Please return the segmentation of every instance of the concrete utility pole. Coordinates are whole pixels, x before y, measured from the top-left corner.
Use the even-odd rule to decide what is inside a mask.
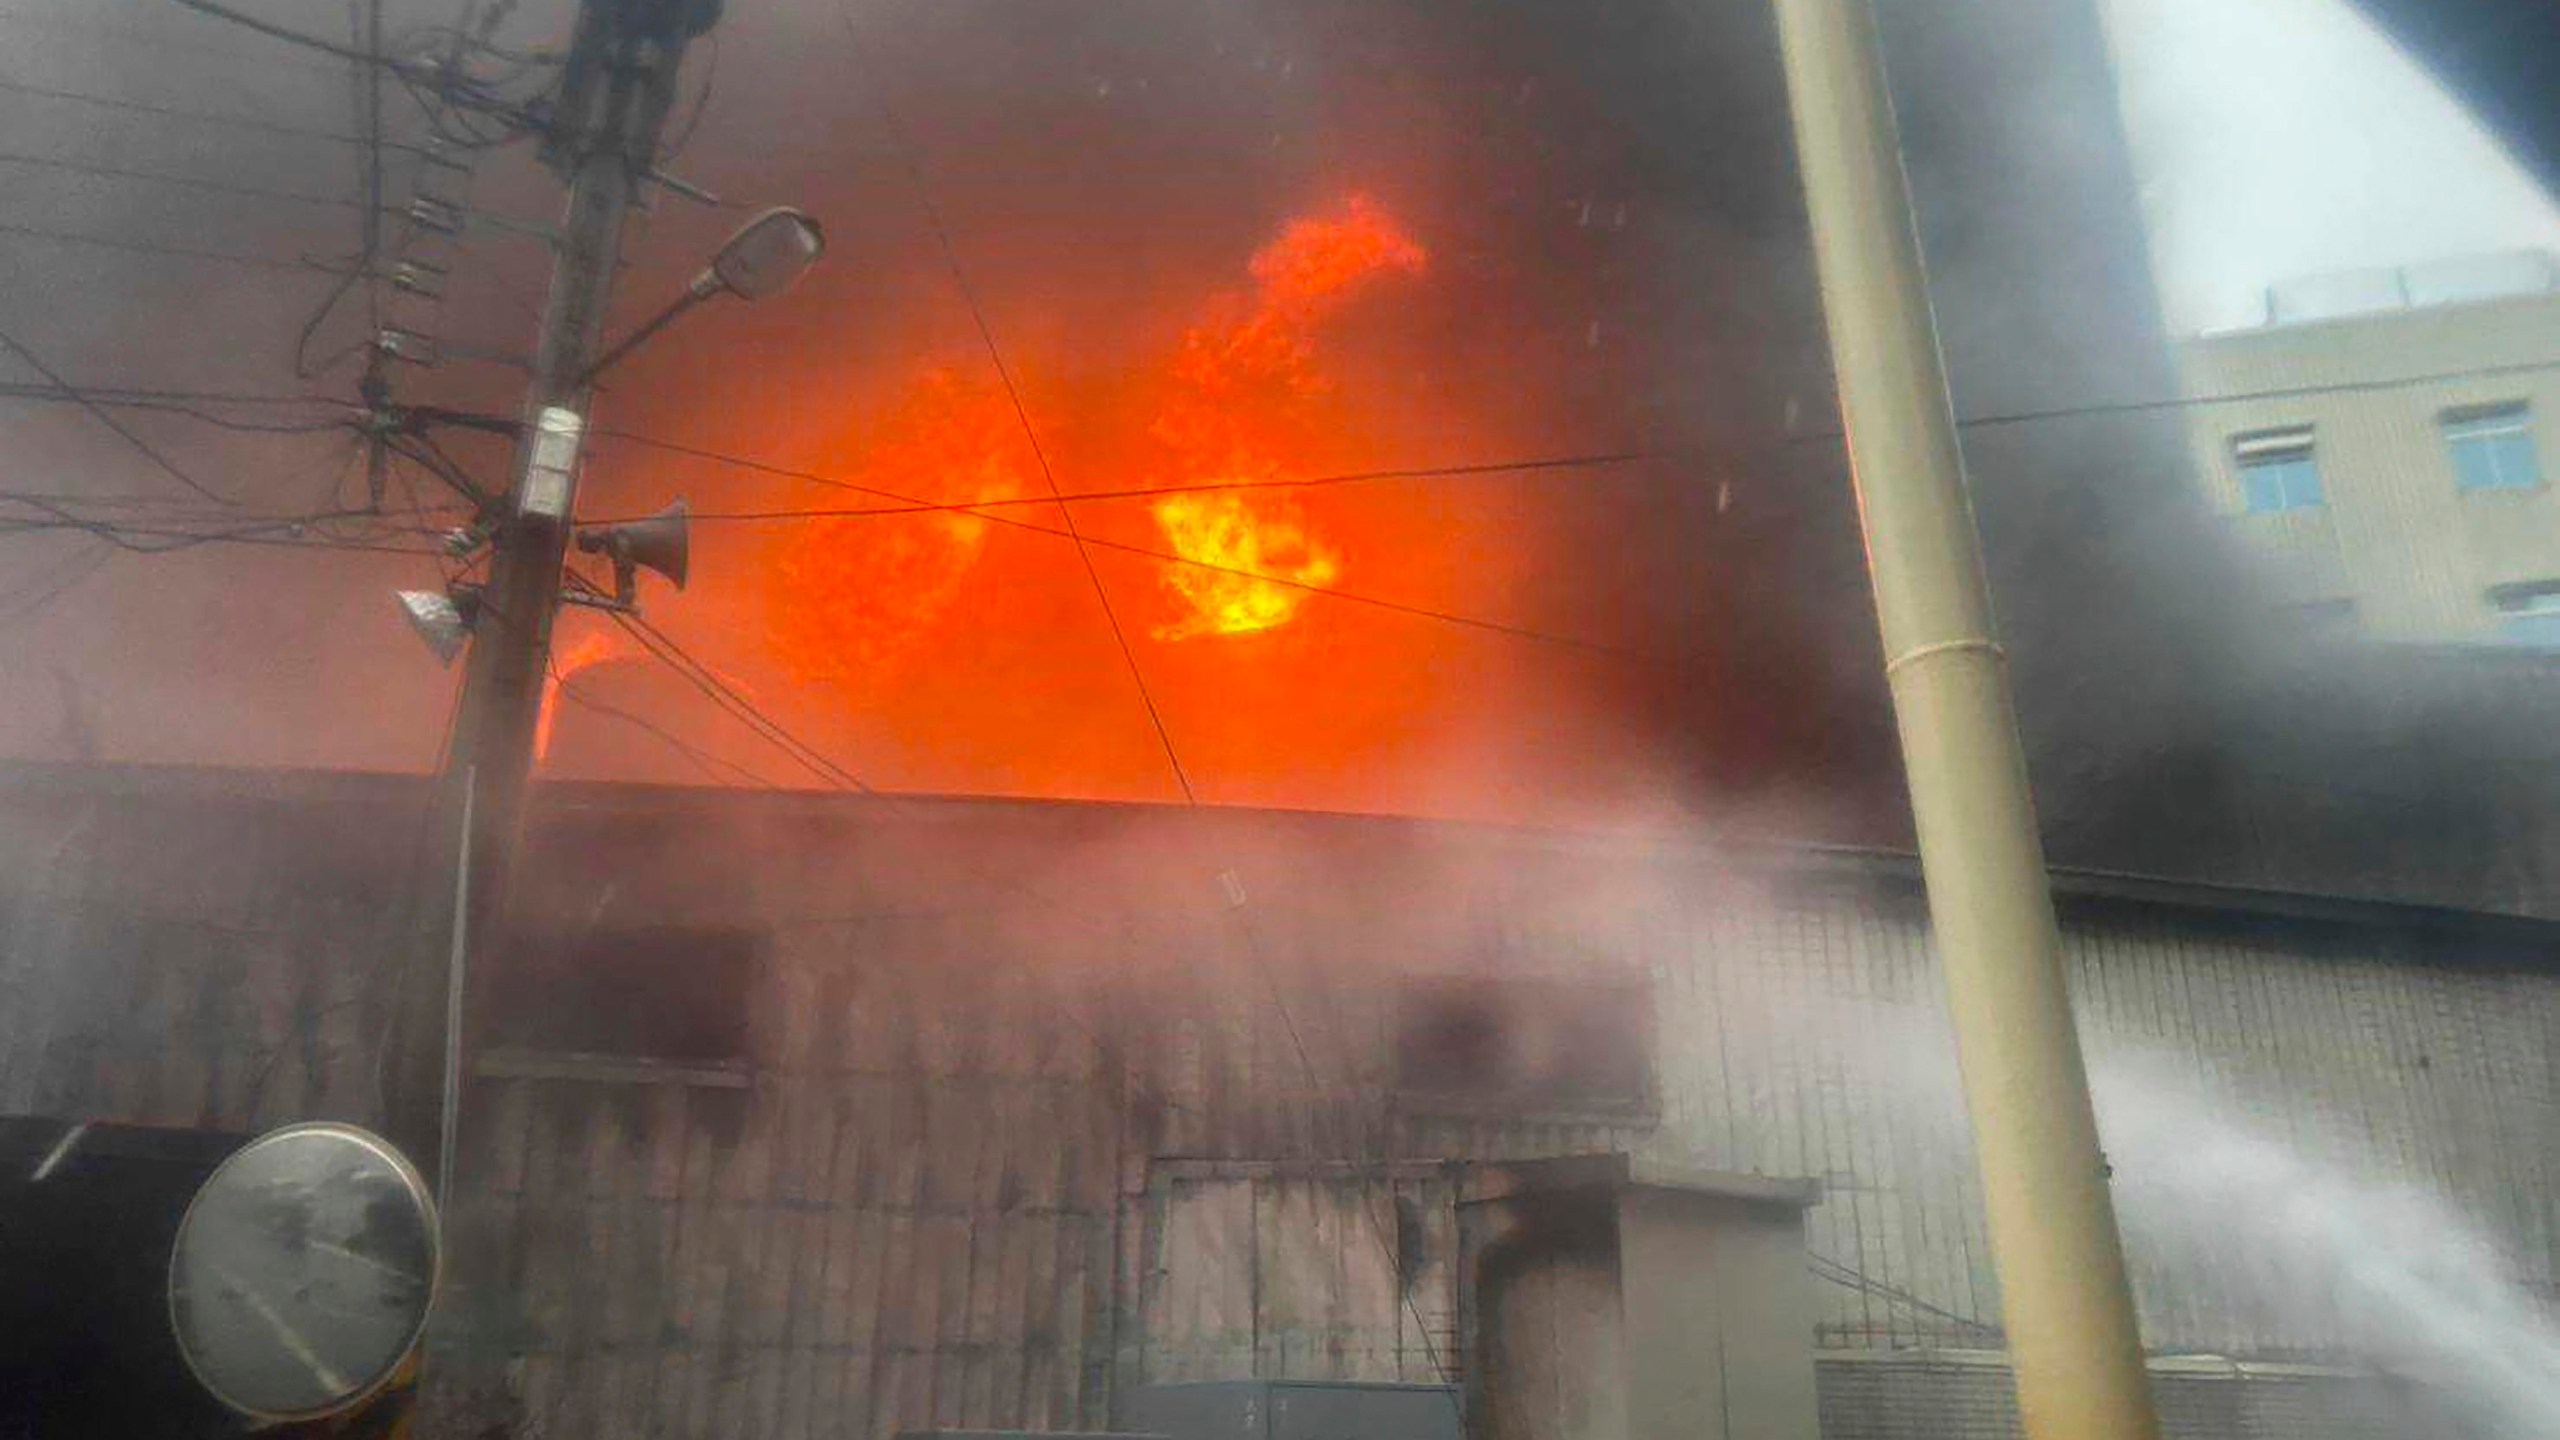
[[[545,154],[569,181],[568,199],[509,491],[495,511],[489,579],[482,588],[445,784],[440,864],[467,855],[472,913],[432,929],[440,959],[453,923],[474,952],[507,901],[506,884],[518,837],[573,510],[591,383],[625,223],[639,186],[651,174],[686,44],[717,21],[721,0],[583,0]],[[400,989],[386,1080],[386,1133],[440,1187],[445,1074],[459,1039],[447,1022],[447,986],[407,972]]]
[[[2158,1432],[2087,1083],[2065,986],[2060,945],[2003,655],[1996,643],[1870,0],[1774,0],[1817,263],[1938,951],[1946,971],[2025,1432],[2034,1440],[2156,1440]]]

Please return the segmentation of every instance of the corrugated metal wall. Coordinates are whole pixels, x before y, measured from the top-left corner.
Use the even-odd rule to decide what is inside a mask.
[[[1045,1009],[1037,986],[1020,980],[983,991],[984,971],[954,973],[965,935],[871,935],[792,944],[774,956],[776,1043],[742,1089],[518,1079],[482,1081],[471,1114],[468,1223],[480,1248],[462,1264],[461,1316],[503,1343],[523,1407],[550,1434],[886,1435],[912,1425],[1098,1427],[1106,1410],[1121,1145],[1118,1087],[1092,1044],[1031,1017]],[[884,950],[940,963],[865,965]]]
[[[2560,1296],[2560,1240],[2552,1198],[2560,1192],[2560,987],[2548,976],[2456,970],[2463,947],[2308,926],[2284,929],[2121,908],[2068,925],[2065,946],[2110,1142],[2140,1142],[2113,1153],[2146,1335],[2156,1347],[2250,1355],[2319,1352],[2347,1338],[2311,1306],[2253,1301],[2257,1274],[2203,1248],[2160,1207],[2240,1198],[2192,1190],[2150,1172],[2176,1157],[2143,1129],[2210,1120],[2291,1146],[2315,1173],[2349,1175],[2380,1193],[2407,1186],[2442,1197],[2490,1238],[2510,1276],[2547,1300]],[[1809,1217],[1809,1245],[1830,1277],[1822,1331],[1829,1345],[1979,1345],[2000,1321],[1969,1140],[1961,1124],[1945,1002],[1918,908],[1910,903],[1841,897],[1832,903],[1700,916],[1686,961],[1658,964],[1666,1113],[1651,1146],[1672,1157],[1717,1168],[1821,1177],[1829,1196]],[[2127,1113],[2127,1103],[2157,1092],[2182,1096],[2192,1115]]]
[[[2453,1440],[2463,1433],[2424,1398],[2384,1381],[2362,1375],[2226,1367],[2226,1374],[2154,1372],[2152,1390],[2165,1440]],[[1824,1440],[2014,1440],[2022,1434],[2010,1372],[1993,1357],[1959,1358],[1912,1355],[1879,1360],[1828,1358],[1817,1364],[1817,1385]]]
[[[1264,1162],[1178,1161],[1156,1165],[1143,1215],[1141,1290],[1132,1299],[1134,1355],[1131,1379],[1167,1383],[1251,1377],[1435,1383],[1458,1378],[1454,1261],[1458,1251],[1455,1176],[1444,1167],[1277,1164]]]
[[[477,1080],[468,1117],[443,1365],[447,1414],[543,1435],[736,1434],[886,1437],[905,1425],[1103,1426],[1115,1385],[1211,1375],[1424,1377],[1458,1370],[1447,1162],[1637,1148],[1696,1165],[1823,1179],[1809,1228],[1826,1348],[1996,1346],[1998,1306],[1921,911],[1905,885],[1455,828],[1253,814],[1201,817],[1079,806],[907,806],[632,793],[555,807],[535,837],[545,876],[528,903],[556,918],[753,926],[769,946],[750,993],[748,1051],[729,1067],[533,1067]],[[307,1114],[367,1118],[415,795],[351,780],[280,798],[213,791],[0,797],[0,1108],[246,1128]],[[2084,904],[2067,930],[2093,1063],[2141,1065],[2246,1123],[2368,1178],[2441,1194],[2488,1237],[2507,1276],[2552,1293],[2560,1180],[2560,982],[2371,927]],[[1412,977],[1607,977],[1649,987],[1655,1084],[1647,1113],[1473,1112],[1395,1086],[1395,997]],[[2323,1351],[2343,1338],[2312,1310],[2256,1304],[2246,1270],[2179,1233],[2150,1244],[2136,1227],[2133,1261],[2153,1344],[2258,1356]],[[2145,1192],[2142,1155],[2116,1155],[2129,1212]]]

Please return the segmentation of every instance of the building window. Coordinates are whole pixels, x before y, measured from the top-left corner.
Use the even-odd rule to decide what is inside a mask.
[[[2302,426],[2242,434],[2232,440],[2232,453],[2239,470],[2245,509],[2254,514],[2275,513],[2323,505],[2324,496],[2314,451],[2312,427]]]
[[[1410,981],[1397,998],[1393,1055],[1397,1089],[1425,1111],[1450,1109],[1514,1114],[1617,1116],[1649,1113],[1654,1103],[1649,989],[1633,980],[1577,982],[1483,977]]]
[[[2560,579],[2501,586],[2490,591],[2490,599],[2500,618],[2500,639],[2505,644],[2527,648],[2560,650]]]
[[[2541,486],[2542,479],[2531,431],[2529,407],[2520,402],[2446,411],[2440,421],[2461,491],[2534,489]]]
[[[763,937],[754,931],[718,926],[652,925],[522,932],[501,963],[487,967],[487,1043],[508,1052],[617,1058],[682,1064],[743,1063],[749,1057],[749,997],[765,951]]]

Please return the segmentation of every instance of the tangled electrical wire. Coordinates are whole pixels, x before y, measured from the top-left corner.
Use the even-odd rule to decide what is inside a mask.
[[[322,45],[333,53],[348,53],[379,76],[388,75],[408,96],[435,143],[408,147],[432,163],[438,155],[475,154],[547,132],[559,83],[561,57],[544,49],[516,49],[499,44],[494,36],[514,7],[513,0],[498,0],[450,25],[418,25],[400,33],[374,54]],[[311,350],[317,336],[360,285],[370,289],[387,276],[429,228],[416,206],[390,211],[379,202],[379,175],[387,148],[376,113],[366,123],[365,241],[356,254],[342,258],[304,257],[305,264],[338,277],[299,329],[292,358],[296,376],[311,380],[376,347],[377,337],[371,333],[314,361]],[[380,230],[389,213],[400,216],[397,234],[386,241]],[[378,364],[367,383],[378,387]]]
[[[98,503],[33,492],[0,491],[0,535],[48,531],[79,532],[128,553],[156,555],[213,544],[253,544],[434,556],[444,553],[433,544],[397,543],[400,539],[438,536],[443,532],[421,518],[404,517],[368,507],[252,517],[213,517],[187,512],[108,517],[90,513]]]
[[[216,544],[277,546],[443,557],[439,541],[462,507],[429,507],[412,495],[407,511],[386,511],[377,498],[359,507],[346,502],[345,486],[366,439],[367,421],[345,419],[260,421],[197,409],[204,396],[68,392],[52,388],[10,387],[25,392],[15,398],[78,401],[101,413],[110,407],[183,415],[193,421],[260,434],[315,435],[338,431],[352,442],[333,446],[296,474],[320,476],[326,483],[302,499],[271,499],[267,507],[252,510],[234,496],[204,502],[168,494],[94,494],[76,490],[0,489],[0,536],[68,531],[101,542],[104,552],[156,555]]]
[[[543,48],[515,49],[497,44],[493,36],[513,5],[489,5],[474,23],[418,26],[404,32],[389,46],[390,71],[420,110],[432,134],[447,145],[466,151],[484,150],[544,132],[555,100],[564,56]]]

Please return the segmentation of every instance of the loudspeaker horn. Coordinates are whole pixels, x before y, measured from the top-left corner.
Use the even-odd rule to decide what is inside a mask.
[[[689,530],[686,501],[679,498],[655,515],[645,519],[583,532],[577,539],[581,551],[605,553],[618,567],[636,566],[661,574],[680,590],[685,587],[688,572]]]

